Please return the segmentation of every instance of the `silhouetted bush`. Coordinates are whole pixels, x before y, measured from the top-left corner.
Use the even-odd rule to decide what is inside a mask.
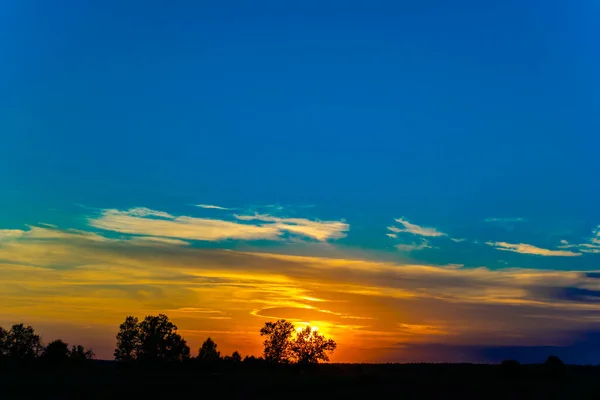
[[[69,358],[70,354],[68,344],[63,341],[59,339],[60,340],[55,340],[49,343],[44,350],[42,356],[46,362],[52,365],[66,364]]]
[[[544,363],[544,367],[546,375],[549,379],[554,379],[552,380],[560,379],[564,378],[566,370],[565,364],[559,357],[555,356],[549,356]]]

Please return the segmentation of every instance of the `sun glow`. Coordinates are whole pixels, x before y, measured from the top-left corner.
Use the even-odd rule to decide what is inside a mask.
[[[306,322],[299,322],[301,323],[297,323],[301,326],[297,326],[296,329],[297,332],[301,332],[303,330],[307,327],[311,327],[311,331],[319,331],[319,327],[310,323]]]

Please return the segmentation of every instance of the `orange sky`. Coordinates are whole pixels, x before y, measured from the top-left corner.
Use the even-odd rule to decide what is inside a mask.
[[[128,314],[141,317],[164,312],[176,323],[195,354],[202,341],[211,336],[225,355],[237,350],[244,354],[261,354],[260,327],[267,321],[285,317],[299,326],[310,324],[338,342],[338,349],[331,360],[339,362],[416,360],[426,355],[415,350],[426,344],[456,345],[551,344],[560,342],[563,336],[593,320],[595,305],[547,300],[534,289],[543,286],[570,286],[587,284],[578,272],[532,270],[513,268],[494,271],[489,269],[405,264],[349,257],[315,257],[183,247],[176,243],[110,239],[80,231],[61,231],[47,226],[29,230],[27,235],[0,243],[0,324],[5,327],[20,321],[34,326],[46,341],[58,338],[92,347],[100,358],[111,358],[118,326]],[[565,324],[569,317],[578,321]],[[552,329],[553,336],[543,334]]]

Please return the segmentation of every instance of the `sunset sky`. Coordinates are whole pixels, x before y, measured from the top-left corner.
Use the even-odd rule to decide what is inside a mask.
[[[539,362],[553,352],[568,362],[600,363],[600,53],[598,49],[600,6],[596,1],[321,1],[171,2],[151,1],[7,0],[0,9],[0,327],[20,322],[34,326],[46,342],[58,338],[92,347],[99,358],[111,359],[118,326],[126,317],[166,313],[177,325],[195,353],[209,335],[224,353],[261,354],[259,330],[266,321],[285,318],[300,326],[310,324],[339,343],[333,362],[496,361],[508,358]]]

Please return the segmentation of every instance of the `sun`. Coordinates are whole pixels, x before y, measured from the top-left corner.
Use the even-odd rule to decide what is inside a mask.
[[[301,323],[302,325],[296,327],[296,331],[299,333],[300,332],[308,326],[310,326],[311,330],[317,332],[315,331],[319,331],[319,327],[315,325],[309,323],[303,322],[305,323]]]

